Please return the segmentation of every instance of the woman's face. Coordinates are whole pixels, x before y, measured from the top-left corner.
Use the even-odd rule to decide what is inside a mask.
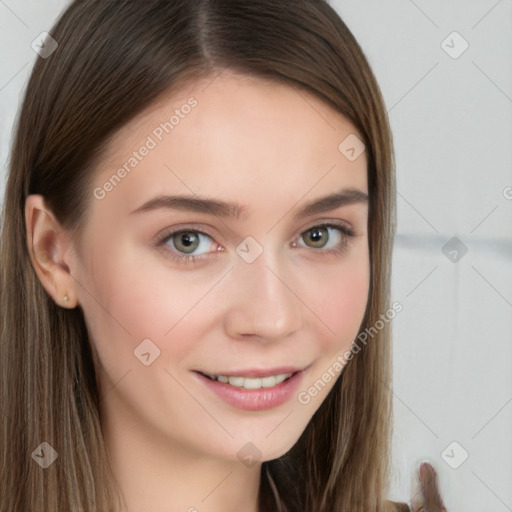
[[[363,318],[369,291],[368,209],[366,156],[354,142],[363,138],[344,117],[309,94],[286,86],[224,72],[220,77],[199,82],[161,100],[117,133],[95,176],[81,252],[75,253],[71,272],[75,277],[77,298],[84,313],[96,361],[105,427],[112,437],[144,437],[158,441],[159,449],[224,459],[269,460],[280,456],[293,446],[339,376],[339,357],[353,344]],[[336,193],[342,198],[320,201]],[[201,374],[220,377],[216,382]]]

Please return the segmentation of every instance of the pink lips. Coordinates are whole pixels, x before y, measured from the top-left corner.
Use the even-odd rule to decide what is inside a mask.
[[[249,378],[255,378],[281,374],[292,373],[291,377],[279,384],[273,387],[248,390],[242,387],[237,387],[214,380],[198,372],[194,372],[203,384],[218,397],[227,403],[240,409],[255,411],[269,409],[279,406],[290,400],[300,385],[304,372],[291,367],[279,367],[279,368],[260,370],[247,370],[236,372],[231,371],[226,375],[233,376],[241,376]]]

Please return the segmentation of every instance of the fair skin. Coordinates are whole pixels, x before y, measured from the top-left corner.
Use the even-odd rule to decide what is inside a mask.
[[[62,229],[39,195],[30,196],[26,203],[27,240],[35,270],[46,289],[60,306],[82,308],[96,362],[101,397],[102,425],[113,469],[125,496],[127,511],[256,512],[261,463],[281,456],[294,445],[336,381],[332,379],[307,404],[297,401],[298,392],[308,390],[351,345],[359,331],[369,293],[368,202],[358,201],[300,218],[295,215],[308,203],[346,188],[368,194],[365,153],[351,162],[337,148],[348,135],[359,133],[347,119],[312,95],[287,86],[225,72],[216,78],[197,82],[163,99],[119,130],[93,179],[93,188],[102,186],[173,112],[193,96],[198,103],[161,142],[153,149],[101,200],[92,195],[80,252],[70,233]],[[289,364],[302,370],[300,385],[284,403],[261,410],[248,410],[232,405],[214,393],[197,371],[215,374],[251,368],[263,370]],[[141,213],[130,213],[145,202],[161,194],[201,195],[242,205],[248,210],[232,217],[163,208]],[[250,264],[235,250],[248,236],[254,238],[264,251]],[[147,338],[160,350],[160,355],[147,366],[133,352]],[[162,238],[172,230],[187,229],[198,241],[187,251],[178,234],[157,247],[156,237]],[[256,464],[244,465],[237,454],[248,443],[257,448]],[[322,243],[309,230],[336,221],[355,233],[352,238],[336,227],[320,228]],[[197,255],[197,263],[180,263],[171,257]]]

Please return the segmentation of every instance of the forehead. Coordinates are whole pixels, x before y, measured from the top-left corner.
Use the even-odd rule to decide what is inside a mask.
[[[345,141],[363,139],[350,121],[315,96],[292,86],[224,71],[220,76],[202,79],[185,86],[178,92],[165,95],[117,132],[110,143],[94,182],[95,187],[110,183],[102,207],[108,204],[117,211],[128,211],[158,193],[181,193],[221,197],[226,200],[249,204],[251,196],[259,199],[254,208],[264,208],[263,193],[269,201],[277,200],[297,202],[302,197],[311,198],[346,187],[367,191],[366,153],[351,161],[342,151]]]

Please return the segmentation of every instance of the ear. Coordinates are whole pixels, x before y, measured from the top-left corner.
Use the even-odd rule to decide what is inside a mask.
[[[26,241],[29,255],[35,271],[41,283],[57,304],[63,307],[72,309],[77,306],[76,284],[69,270],[69,260],[72,247],[70,234],[64,231],[55,217],[46,206],[43,195],[28,195],[25,204],[25,223],[27,236]]]

